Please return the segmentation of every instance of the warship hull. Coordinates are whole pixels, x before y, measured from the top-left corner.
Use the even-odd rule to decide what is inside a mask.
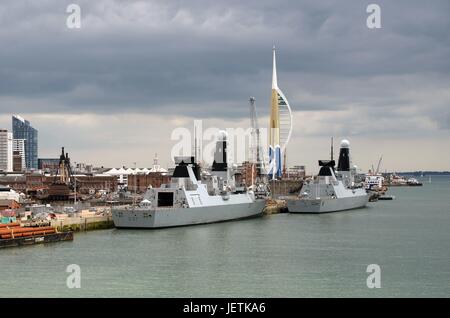
[[[366,207],[369,199],[369,195],[365,194],[365,195],[356,196],[340,198],[309,199],[303,199],[287,200],[287,208],[290,213],[323,213],[343,211]]]
[[[199,207],[183,208],[176,208],[140,209],[126,209],[117,208],[112,211],[112,216],[116,228],[162,228],[214,223],[256,217],[261,215],[265,206],[265,200],[257,200],[253,202]]]

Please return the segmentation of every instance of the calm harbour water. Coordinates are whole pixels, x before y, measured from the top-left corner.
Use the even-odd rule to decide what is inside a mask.
[[[450,297],[450,177],[433,177],[431,185],[425,177],[423,187],[390,188],[389,193],[396,196],[396,200],[371,203],[365,209],[322,215],[300,215],[282,214],[244,221],[159,230],[106,230],[75,234],[75,241],[0,250],[0,260],[2,297]],[[381,289],[368,289],[366,285],[366,266],[377,263],[381,268]],[[77,263],[81,268],[81,289],[66,288],[66,266]]]

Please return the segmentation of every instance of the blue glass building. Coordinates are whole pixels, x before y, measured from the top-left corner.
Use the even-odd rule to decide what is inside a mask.
[[[12,123],[13,139],[25,139],[25,160],[27,169],[38,169],[38,131],[31,126],[30,122],[16,115],[12,117]]]

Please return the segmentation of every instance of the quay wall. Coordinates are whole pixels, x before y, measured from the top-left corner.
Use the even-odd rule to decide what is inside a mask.
[[[104,229],[109,229],[114,227],[114,225],[111,215],[106,216],[84,217],[73,217],[67,218],[60,220],[51,220],[51,226],[55,226],[59,231],[75,231],[73,232],[82,231],[86,231]]]
[[[279,197],[281,197],[298,194],[303,184],[303,180],[299,179],[289,179],[285,180],[274,180],[269,182],[272,194],[272,199],[279,199]]]

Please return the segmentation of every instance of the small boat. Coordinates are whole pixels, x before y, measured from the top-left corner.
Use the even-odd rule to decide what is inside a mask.
[[[391,186],[406,186],[408,185],[408,181],[403,177],[396,174],[396,173],[392,173],[388,180],[388,185]]]
[[[380,196],[379,195],[378,200],[394,200],[395,198],[395,196],[391,195],[382,195],[384,196]]]
[[[407,185],[410,186],[422,186],[423,184],[416,179],[414,178],[409,178],[407,181]]]

